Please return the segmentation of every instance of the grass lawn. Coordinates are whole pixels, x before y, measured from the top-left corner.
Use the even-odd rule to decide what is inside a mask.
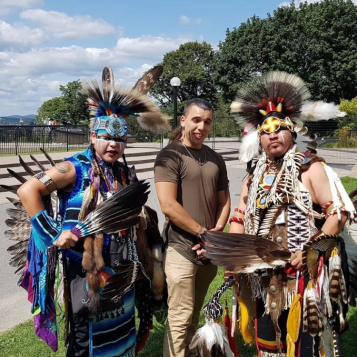
[[[13,357],[46,357],[57,356],[61,357],[65,356],[65,351],[63,337],[64,326],[62,322],[59,325],[59,349],[57,353],[53,353],[47,345],[35,335],[32,321],[28,321],[17,326],[13,329],[0,335],[0,356]],[[342,336],[342,356],[357,356],[357,340],[356,336],[357,326],[357,308],[351,306],[348,314],[349,328]],[[145,348],[139,355],[141,357],[158,357],[162,356],[162,351],[164,326],[159,324],[154,321],[154,328],[151,332]],[[242,340],[238,335],[238,342],[240,357],[257,357],[255,346],[245,346]],[[223,272],[221,268],[211,285],[206,298],[207,301],[223,282]],[[341,179],[348,193],[357,188],[357,179],[346,177]],[[201,327],[204,323],[204,318],[202,314],[200,321]],[[228,292],[228,298],[230,298],[230,292]],[[225,302],[221,301],[222,305]],[[30,303],[28,305],[30,310]]]

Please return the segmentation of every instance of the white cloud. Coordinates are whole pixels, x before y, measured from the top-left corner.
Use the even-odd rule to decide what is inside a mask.
[[[200,18],[196,18],[195,20],[191,20],[188,16],[184,15],[181,15],[179,19],[180,26],[181,25],[185,25],[185,26],[194,24],[196,25],[200,25],[202,23],[202,19]]]
[[[157,63],[161,62],[164,54],[178,48],[180,44],[188,41],[184,38],[176,39],[146,36],[138,38],[119,38],[114,48],[86,48],[78,46],[73,46],[57,48],[53,47],[43,48],[33,48],[28,52],[10,51],[0,51],[0,116],[15,114],[26,114],[35,113],[44,101],[60,95],[59,84],[65,85],[69,82],[77,80],[101,79],[101,72],[104,66],[109,65],[113,68],[116,83],[126,87],[132,87],[140,76],[147,70]]]
[[[182,25],[189,25],[191,21],[190,20],[187,16],[183,15],[181,17],[180,15],[179,23]]]
[[[43,30],[38,28],[32,29],[26,26],[15,27],[3,21],[0,21],[0,50],[19,50],[27,48],[35,44],[39,44],[43,42],[47,38]]]
[[[41,0],[0,0],[0,6],[8,7],[21,8],[29,8],[35,6],[43,5],[43,1]]]
[[[121,38],[125,36],[125,28],[121,26],[120,26],[118,30],[118,37]]]
[[[54,11],[45,11],[41,9],[34,9],[30,10],[26,10],[20,13],[20,17],[23,19],[29,20],[41,26],[45,31],[54,35],[55,37],[63,39],[69,39],[90,38],[94,36],[104,36],[115,32],[115,29],[112,25],[101,19],[94,19],[88,15],[80,16],[74,16],[72,17],[62,12]]]
[[[188,41],[188,38],[183,38],[174,40],[169,38],[156,37],[146,36],[136,38],[122,38],[118,39],[115,50],[117,50],[119,55],[121,56],[123,60],[128,61],[131,59],[143,59],[147,61],[161,62],[162,58],[164,54],[170,51],[176,50],[179,46],[179,45]]]
[[[30,8],[36,6],[42,6],[43,4],[43,0],[0,0],[0,15],[4,15],[16,10],[21,9]]]

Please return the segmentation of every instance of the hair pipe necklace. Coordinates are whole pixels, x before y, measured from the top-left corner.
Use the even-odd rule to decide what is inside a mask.
[[[200,152],[199,157],[196,157],[193,153],[193,151],[191,154],[190,148],[186,146],[183,142],[181,142],[183,147],[184,147],[191,158],[197,163],[201,166],[203,166],[206,162],[206,152],[205,147],[203,144]]]

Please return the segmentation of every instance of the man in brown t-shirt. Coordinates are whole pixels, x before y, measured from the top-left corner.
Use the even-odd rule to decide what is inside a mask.
[[[223,230],[230,212],[230,199],[226,167],[222,157],[203,143],[211,130],[213,114],[212,105],[204,99],[193,99],[186,104],[180,126],[176,128],[167,147],[163,148],[156,158],[155,167],[155,184],[162,211],[166,217],[163,234],[167,244],[165,259],[165,271],[168,288],[168,319],[165,332],[164,357],[174,356],[176,357],[195,356],[195,351],[189,351],[188,346],[197,328],[201,308],[209,285],[216,275],[217,269],[207,261],[202,260],[198,255],[200,235],[205,230]]]

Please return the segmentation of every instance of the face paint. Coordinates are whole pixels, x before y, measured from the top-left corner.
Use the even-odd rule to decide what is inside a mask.
[[[94,145],[96,152],[104,161],[109,162],[113,162],[119,159],[123,154],[126,147],[126,143],[122,141],[127,138],[118,138],[106,137],[96,136],[95,138]]]
[[[285,142],[285,135],[284,130],[282,130],[277,134],[280,135],[282,142]]]

